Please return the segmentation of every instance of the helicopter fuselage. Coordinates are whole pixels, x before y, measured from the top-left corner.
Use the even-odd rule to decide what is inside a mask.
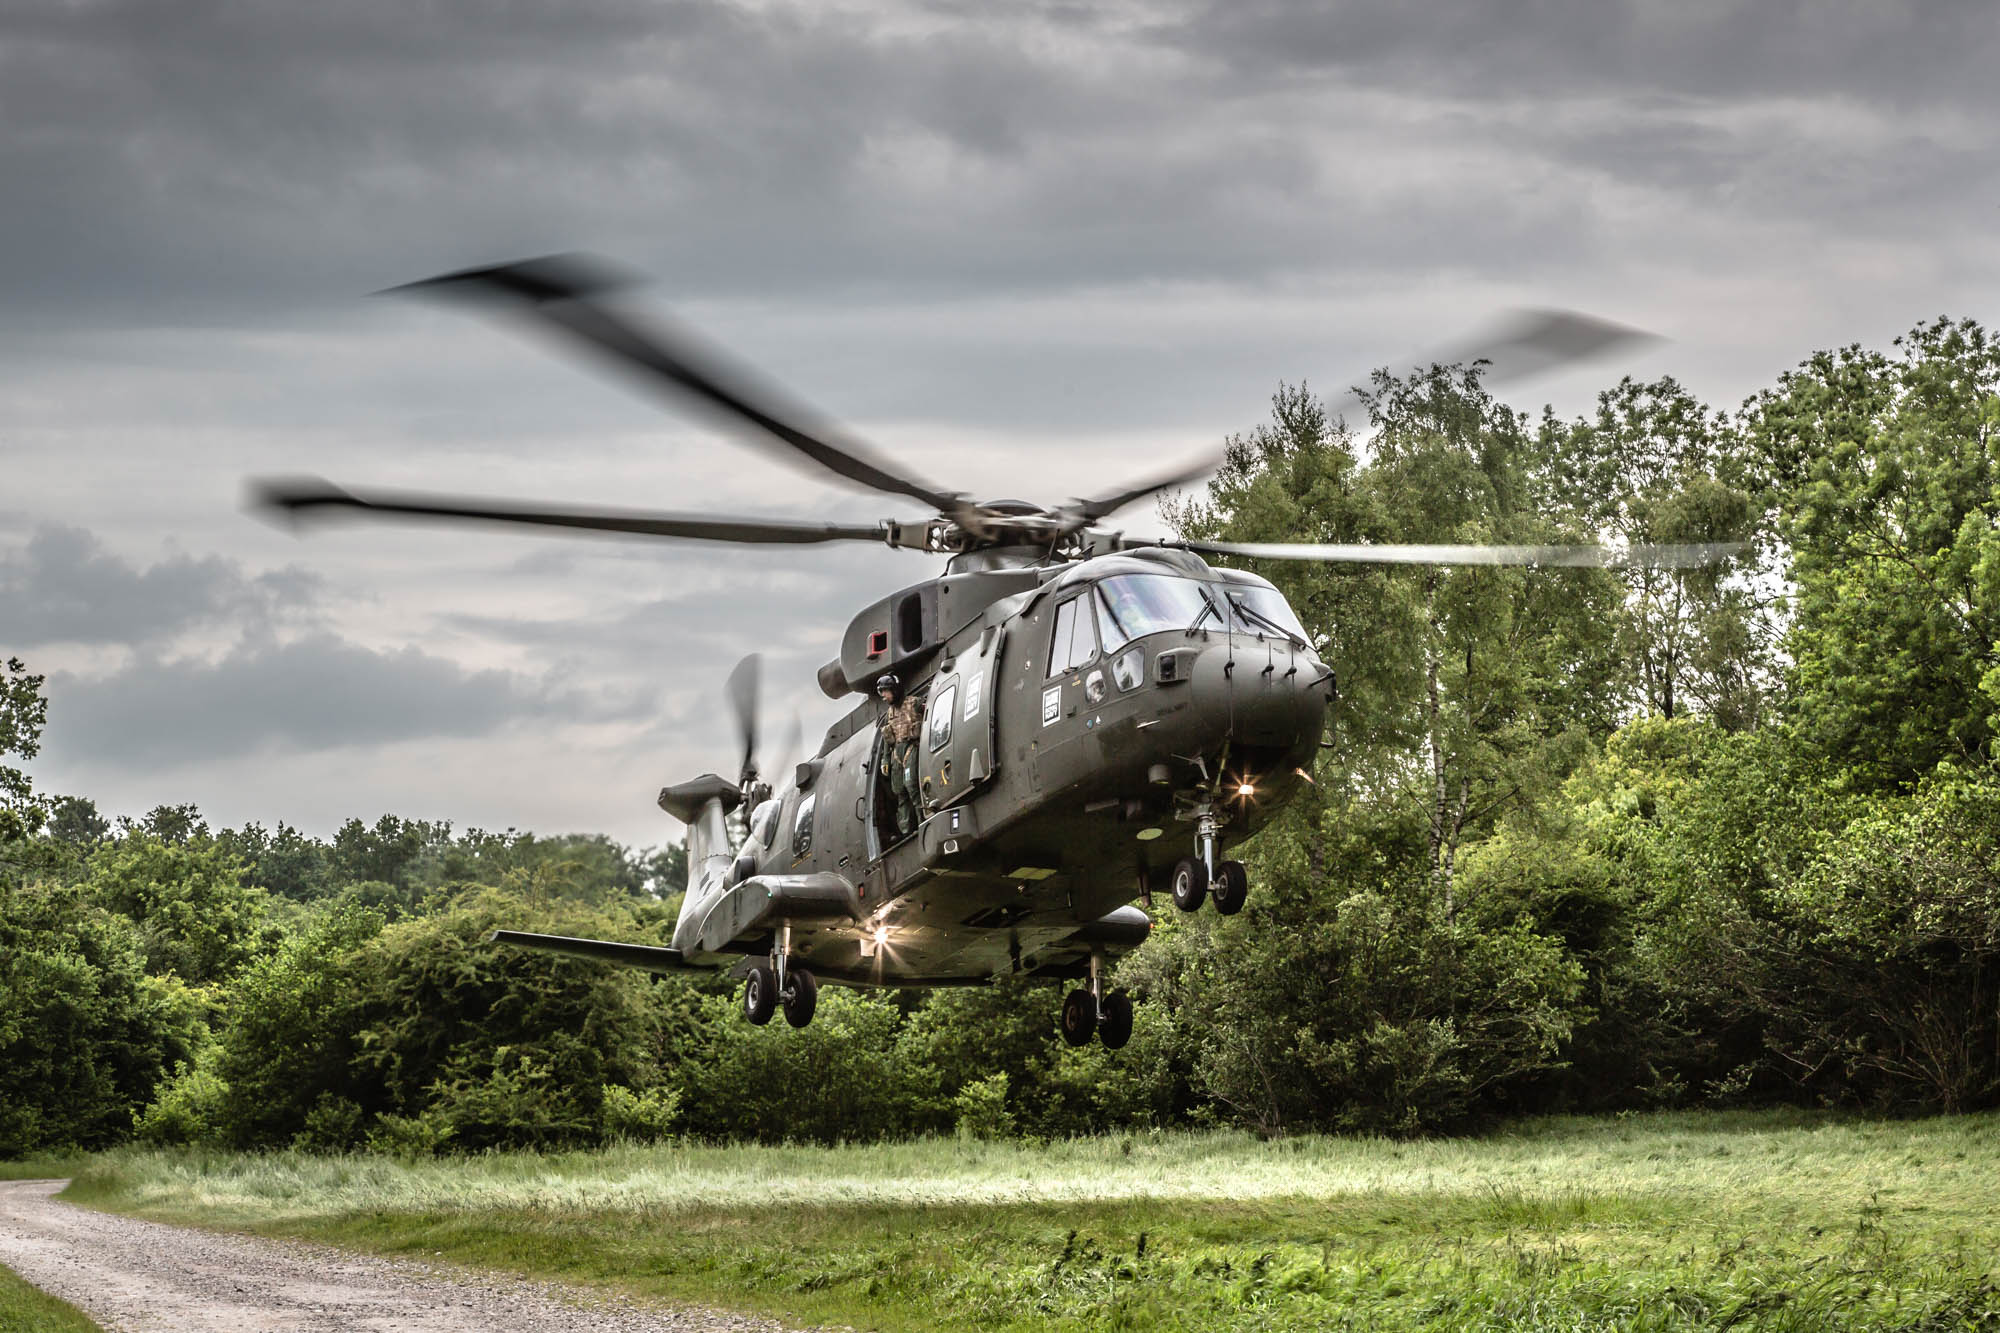
[[[886,628],[859,615],[837,667],[859,688],[893,665],[925,711],[915,762],[919,802],[907,834],[898,827],[884,767],[895,760],[878,734],[882,705],[868,697],[829,730],[820,750],[751,813],[748,839],[729,854],[714,833],[690,839],[692,886],[673,943],[688,963],[720,965],[778,950],[827,981],[892,986],[975,984],[1007,971],[1071,978],[1143,941],[1152,922],[1131,900],[1151,897],[1175,862],[1195,854],[1197,832],[1209,833],[1208,859],[1262,827],[1307,780],[1330,693],[1327,671],[1275,588],[1241,571],[1212,568],[1187,552],[1160,550],[939,580],[961,602],[942,636],[926,644],[917,606],[925,584],[885,600]],[[986,581],[1002,594],[978,609],[963,604]]]

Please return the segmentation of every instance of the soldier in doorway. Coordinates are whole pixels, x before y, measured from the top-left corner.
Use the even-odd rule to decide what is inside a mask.
[[[903,697],[898,677],[891,673],[879,677],[876,688],[881,707],[880,727],[883,740],[883,765],[894,804],[896,828],[899,836],[909,834],[915,826],[917,814],[917,743],[922,724],[921,710],[917,702]]]

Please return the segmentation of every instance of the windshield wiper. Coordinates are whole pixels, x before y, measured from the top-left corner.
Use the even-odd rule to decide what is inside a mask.
[[[1226,630],[1227,621],[1208,593],[1197,585],[1203,604],[1202,608],[1186,628],[1185,635],[1190,638],[1200,631],[1203,623],[1212,614]]]
[[[1229,600],[1232,607],[1246,619],[1260,624],[1278,634],[1297,647],[1309,649],[1310,645],[1303,639],[1238,598],[1231,596]]]

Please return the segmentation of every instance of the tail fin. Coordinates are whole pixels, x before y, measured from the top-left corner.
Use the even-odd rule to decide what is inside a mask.
[[[675,946],[683,948],[683,931],[691,931],[701,911],[720,886],[732,859],[733,845],[727,823],[728,816],[742,801],[741,789],[718,775],[706,774],[688,782],[663,788],[657,801],[662,809],[685,824],[688,883],[674,934]]]

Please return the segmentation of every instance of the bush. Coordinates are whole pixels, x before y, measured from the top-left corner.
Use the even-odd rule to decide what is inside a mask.
[[[1236,918],[1196,915],[1160,932],[1127,971],[1161,1008],[1159,1038],[1176,1048],[1154,1056],[1159,1069],[1185,1060],[1196,1088],[1240,1122],[1267,1134],[1315,1129],[1419,1134],[1455,1129],[1512,1106],[1535,1080],[1563,1063],[1566,1043],[1589,1011],[1582,1001],[1583,971],[1558,940],[1539,934],[1502,904],[1465,903],[1457,912],[1431,890],[1420,834],[1397,816],[1355,811],[1339,823],[1316,879],[1302,861],[1275,855],[1252,871],[1265,890]]]
[[[350,1151],[362,1143],[365,1117],[361,1107],[347,1098],[328,1093],[322,1095],[306,1114],[301,1130],[293,1138],[291,1146],[297,1151],[319,1153],[340,1153]]]
[[[957,1134],[963,1138],[990,1140],[1010,1137],[1014,1131],[1014,1119],[1007,1109],[1008,1075],[1004,1072],[995,1072],[987,1077],[966,1083],[953,1100]]]
[[[607,1085],[602,1089],[603,1133],[607,1139],[645,1143],[654,1142],[671,1137],[679,1110],[679,1097],[672,1089],[654,1089],[642,1092],[618,1085]]]
[[[178,1063],[173,1077],[162,1084],[154,1101],[135,1117],[134,1133],[141,1141],[157,1145],[188,1145],[218,1142],[221,1136],[221,1113],[228,1086],[213,1069],[211,1054],[205,1051],[202,1061]]]
[[[359,960],[384,925],[380,914],[341,904],[322,912],[268,955],[253,962],[238,979],[232,1020],[221,1037],[215,1065],[227,1087],[220,1113],[221,1129],[228,1142],[240,1147],[272,1147],[286,1144],[307,1130],[308,1116],[328,1098],[348,1098],[352,1089],[351,1068],[357,1056],[364,1012]]]
[[[820,992],[816,1018],[807,1028],[795,1030],[781,1022],[759,1028],[742,1021],[731,996],[707,996],[702,1004],[710,1038],[709,1047],[685,1060],[673,1074],[685,1131],[706,1138],[830,1143],[911,1134],[928,1102],[926,1093],[933,1080],[927,1070],[897,1061],[893,1056],[900,1013],[892,1001],[827,985]]]

